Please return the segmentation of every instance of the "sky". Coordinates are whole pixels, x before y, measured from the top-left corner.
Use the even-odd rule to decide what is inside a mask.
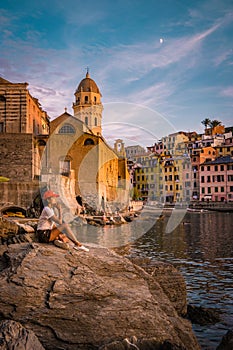
[[[79,83],[85,76],[87,66],[91,77],[95,80],[102,94],[103,111],[103,134],[108,139],[123,138],[127,145],[137,143],[151,145],[161,137],[176,131],[192,131],[203,132],[204,126],[200,123],[205,118],[220,120],[224,126],[233,126],[233,0],[197,0],[193,1],[181,0],[130,0],[100,1],[58,0],[37,1],[21,0],[3,0],[0,6],[0,76],[12,82],[27,82],[30,93],[40,101],[42,107],[52,119],[62,114],[66,106],[68,113],[73,114],[74,93]]]

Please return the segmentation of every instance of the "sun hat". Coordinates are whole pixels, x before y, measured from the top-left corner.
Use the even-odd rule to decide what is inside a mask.
[[[44,201],[45,200],[52,197],[59,197],[59,195],[50,190],[49,190],[45,192],[43,196]]]

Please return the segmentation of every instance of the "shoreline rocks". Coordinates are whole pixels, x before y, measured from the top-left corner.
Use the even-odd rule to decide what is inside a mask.
[[[138,349],[169,349],[196,350],[200,348],[192,330],[191,323],[180,316],[156,279],[142,268],[110,250],[97,246],[89,246],[91,252],[71,251],[64,251],[50,244],[30,243],[24,243],[7,246],[0,246],[0,279],[1,283],[0,298],[1,319],[10,319],[20,323],[28,330],[33,331],[45,349],[54,350],[63,348],[69,350],[100,349],[105,350],[116,349],[128,349],[138,347]]]

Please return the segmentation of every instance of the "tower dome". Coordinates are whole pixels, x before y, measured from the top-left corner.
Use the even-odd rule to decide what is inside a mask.
[[[73,104],[74,116],[80,120],[87,125],[92,132],[97,135],[101,135],[102,131],[102,113],[103,107],[101,101],[102,96],[97,85],[93,79],[91,79],[87,69],[86,77],[79,83],[78,87],[75,92],[75,101]]]
[[[79,84],[77,90],[76,88],[76,93],[79,92],[92,92],[97,93],[101,95],[101,94],[97,85],[94,80],[90,78],[90,75],[88,71],[87,70],[86,76]]]

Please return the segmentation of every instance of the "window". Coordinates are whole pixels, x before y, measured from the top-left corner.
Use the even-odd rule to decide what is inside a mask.
[[[205,188],[203,186],[202,190],[202,194],[206,193],[205,192]]]
[[[211,187],[208,187],[208,194],[211,194]]]
[[[2,122],[0,122],[0,133],[3,133],[4,131],[4,123]],[[0,97],[1,97],[1,96],[0,95]]]
[[[69,124],[65,124],[60,128],[58,133],[61,134],[75,134],[75,130],[73,126]]]
[[[95,117],[95,126],[97,126],[97,117]]]
[[[218,192],[218,187],[215,187],[215,192]]]
[[[220,171],[224,171],[224,165],[221,165],[220,169],[222,170]]]
[[[85,124],[88,125],[88,117],[85,117]]]
[[[217,182],[224,182],[224,175],[217,175]]]
[[[174,190],[173,189],[173,186],[171,184],[170,186],[170,191]]]
[[[70,159],[66,159],[64,160],[60,160],[59,164],[60,170],[60,174],[64,176],[69,176],[71,167],[71,166],[70,162],[71,163]]]
[[[214,168],[215,171],[218,171],[218,165],[215,165]]]
[[[228,175],[228,181],[231,181],[229,182],[233,181],[233,175]]]
[[[207,171],[210,171],[210,166],[207,166]]]
[[[93,139],[89,138],[87,138],[84,143],[84,146],[90,145],[94,145],[94,143]]]
[[[222,185],[221,190],[221,192],[224,192],[224,187]]]
[[[211,177],[209,176],[207,176],[207,182],[211,182]]]
[[[88,103],[88,96],[85,96],[85,103]]]
[[[204,183],[205,182],[204,177],[205,176],[201,176],[201,183]]]

